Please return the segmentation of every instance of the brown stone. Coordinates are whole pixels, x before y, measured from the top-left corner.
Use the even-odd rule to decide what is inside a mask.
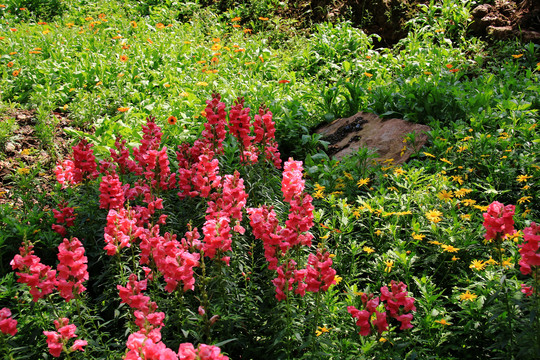
[[[323,136],[322,140],[330,142],[328,149],[328,153],[335,158],[340,159],[348,155],[356,153],[362,147],[366,147],[375,151],[378,159],[383,160],[394,159],[393,164],[399,164],[407,161],[412,153],[420,149],[426,142],[428,138],[428,133],[431,129],[425,125],[412,123],[401,119],[383,119],[374,114],[361,112],[351,117],[347,118],[337,119],[331,123],[318,128],[315,132]],[[415,140],[415,144],[404,143],[404,139],[412,132],[416,133]],[[406,150],[402,153],[404,145],[406,145]]]

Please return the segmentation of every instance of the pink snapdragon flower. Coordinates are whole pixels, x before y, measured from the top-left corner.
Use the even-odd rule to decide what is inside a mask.
[[[76,351],[84,351],[83,347],[87,345],[87,341],[78,339],[74,341],[73,345],[69,348],[67,346],[68,341],[72,338],[78,337],[75,333],[77,328],[74,324],[69,324],[69,319],[64,318],[53,321],[57,331],[43,331],[43,333],[47,338],[47,342],[50,354],[55,357],[59,357],[63,351],[67,354]]]
[[[532,222],[530,227],[526,227],[523,231],[523,242],[520,246],[519,252],[521,256],[521,260],[519,262],[520,270],[523,275],[527,275],[533,273],[537,276],[540,270],[540,226],[533,222]]]
[[[17,332],[17,320],[12,319],[12,315],[10,309],[6,308],[2,308],[1,310],[0,308],[0,332],[14,336]]]
[[[504,205],[499,202],[495,201],[489,205],[486,213],[483,213],[484,220],[483,225],[486,229],[485,240],[490,241],[500,236],[501,240],[504,235],[514,233],[514,222],[513,218],[515,211],[515,205]]]
[[[57,287],[62,297],[67,301],[68,301],[74,298],[76,294],[80,294],[86,289],[83,284],[84,281],[88,280],[89,276],[87,269],[87,258],[84,254],[85,250],[80,241],[76,238],[72,238],[71,240],[65,239],[63,241],[58,248],[58,255],[59,263],[57,267]]]

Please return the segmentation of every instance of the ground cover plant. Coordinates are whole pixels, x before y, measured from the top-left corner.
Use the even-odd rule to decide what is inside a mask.
[[[272,1],[213,4],[209,2],[76,1],[52,7],[46,2],[7,1],[0,5],[0,100],[2,120],[0,124],[0,227],[0,354],[6,359],[44,358],[139,359],[315,359],[413,359],[540,358],[540,273],[539,142],[538,128],[540,60],[539,45],[512,40],[492,42],[472,36],[466,28],[473,2],[432,1],[420,6],[404,27],[407,35],[391,48],[377,48],[378,35],[367,35],[344,18],[299,29],[294,18],[280,17],[282,4]],[[420,149],[411,133],[404,140],[403,149],[415,149],[409,162],[379,161],[367,148],[338,161],[324,153],[325,142],[311,131],[320,124],[367,110],[386,117],[399,117],[431,126],[428,143]],[[24,139],[29,125],[35,140]],[[18,121],[17,111],[33,120]]]

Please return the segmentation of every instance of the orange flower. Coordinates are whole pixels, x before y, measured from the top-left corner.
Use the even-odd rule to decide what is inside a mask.
[[[122,49],[126,50],[130,48],[131,45],[125,44],[122,46]]]
[[[131,21],[130,24],[133,28],[136,28],[138,26],[136,22],[135,21]]]
[[[103,13],[102,13],[98,15],[98,18],[103,19],[107,16]]]
[[[167,120],[170,125],[175,125],[177,121],[177,118],[176,117],[171,115]]]
[[[92,21],[93,19],[94,18],[89,16],[84,19],[87,21]]]
[[[281,84],[285,84],[290,83],[290,80],[279,80],[278,83]]]
[[[243,48],[237,48],[239,49],[235,49],[234,52],[245,52],[245,49]]]
[[[370,55],[366,55],[366,59],[369,59],[367,60],[371,59],[371,56]]]
[[[364,72],[364,75],[370,78],[371,76],[372,78],[373,74],[366,72]]]
[[[448,64],[445,66],[449,69],[450,69],[454,66],[452,64]]]
[[[264,21],[270,20],[268,19],[270,18],[263,17],[259,17],[259,20]]]
[[[12,74],[15,78],[16,77],[20,74],[21,69],[17,69],[19,70],[14,70]]]
[[[29,51],[29,54],[39,54],[42,52],[38,51]]]
[[[127,107],[119,107],[117,110],[120,112],[126,112],[131,108]]]
[[[11,68],[12,66],[13,68],[13,62],[9,62],[7,65],[7,67]]]
[[[128,59],[127,55],[122,55],[121,54],[120,59],[122,62],[126,62]]]
[[[244,33],[247,33],[245,34],[250,33],[252,32],[252,29],[245,28],[244,30],[243,28]]]
[[[45,25],[48,23],[44,22],[40,21],[39,23],[38,21],[38,25]]]
[[[15,55],[18,53],[16,52],[10,52],[9,55]]]
[[[518,54],[516,55],[512,55],[513,58],[517,59],[522,57],[524,55],[522,54]]]
[[[4,40],[5,38],[6,37],[0,36],[0,40]]]
[[[18,30],[15,28],[10,28],[10,31],[15,32]]]
[[[121,35],[117,35],[117,36],[112,37],[112,39],[117,40],[117,39],[121,39],[123,37]]]
[[[239,21],[242,19],[239,17],[235,17],[230,21],[235,22]]]
[[[236,24],[231,25],[235,28],[240,28],[241,26],[237,24]]]
[[[211,60],[211,62],[219,62],[219,58],[217,57],[213,57]]]
[[[0,4],[0,8],[5,8],[6,6],[7,5]]]
[[[161,29],[162,29],[166,26],[162,23],[158,23],[157,25],[156,23],[156,28]]]
[[[220,41],[220,39],[218,38],[214,38],[211,40],[215,43],[221,42]]]
[[[263,62],[264,62],[264,59],[262,55],[260,56],[259,57],[260,61]]]
[[[459,71],[459,69],[457,68],[453,69],[448,70],[452,73],[455,73]]]
[[[151,39],[147,39],[147,42],[151,44],[153,44],[153,41]]]

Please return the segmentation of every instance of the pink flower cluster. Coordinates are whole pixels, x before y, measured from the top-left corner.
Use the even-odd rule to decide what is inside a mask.
[[[281,167],[281,160],[278,145],[275,139],[275,124],[272,117],[272,113],[268,109],[263,106],[259,107],[259,114],[255,115],[253,125],[253,129],[255,134],[254,143],[259,144],[261,148],[260,152],[265,154],[267,160],[271,161],[277,169]]]
[[[131,273],[128,283],[125,287],[118,285],[117,286],[122,303],[125,303],[133,309],[134,309],[135,323],[139,328],[138,332],[145,335],[150,338],[154,339],[154,342],[159,341],[160,336],[160,330],[163,325],[163,321],[165,317],[164,312],[157,312],[157,304],[149,299],[151,298],[141,293],[147,288],[147,278],[141,281],[137,281],[137,276]]]
[[[62,236],[66,236],[67,232],[66,227],[71,227],[74,226],[75,215],[74,212],[74,208],[67,206],[67,203],[63,202],[59,204],[59,210],[55,209],[52,210],[57,224],[52,224],[52,229],[56,232]],[[65,224],[66,228],[62,225]]]
[[[85,352],[83,347],[87,345],[87,341],[78,339],[74,341],[73,345],[68,350],[67,344],[70,339],[78,336],[75,334],[77,327],[73,324],[69,324],[69,319],[63,318],[53,321],[57,331],[42,331],[47,338],[47,342],[50,354],[55,357],[59,357],[63,351],[68,354],[77,350]]]
[[[284,200],[290,204],[289,215],[284,228],[280,226],[276,214],[273,209],[265,206],[247,209],[250,218],[250,222],[255,238],[262,239],[269,270],[277,270],[277,278],[273,280],[276,290],[276,298],[281,301],[285,299],[288,292],[293,291],[293,284],[297,283],[296,293],[304,296],[306,291],[312,292],[325,291],[335,282],[334,278],[336,273],[332,267],[332,261],[328,253],[324,250],[318,250],[316,254],[309,254],[306,269],[298,269],[296,262],[285,257],[291,249],[301,246],[311,247],[313,236],[309,231],[313,224],[313,212],[312,197],[304,192],[305,184],[302,178],[302,163],[289,158],[284,167],[282,189]]]
[[[181,360],[228,360],[229,358],[221,353],[221,351],[219,347],[211,345],[201,344],[195,349],[192,343],[184,343],[180,345],[178,353],[178,358]]]
[[[520,246],[519,252],[521,256],[521,260],[519,262],[521,274],[525,275],[533,273],[533,277],[539,281],[540,279],[540,226],[533,222],[532,222],[530,227],[526,227],[523,231],[523,236],[524,242]]]
[[[85,250],[80,241],[75,237],[70,240],[64,238],[58,249],[58,255],[59,263],[57,267],[57,287],[62,297],[67,301],[68,301],[74,298],[76,294],[80,294],[86,289],[83,285],[84,281],[88,280],[89,276],[87,269],[87,258],[84,254]]]
[[[6,308],[2,308],[1,310],[0,308],[0,332],[4,334],[8,334],[14,336],[17,332],[17,320],[12,319],[11,317],[12,315],[10,309]]]
[[[122,208],[117,211],[113,209],[109,210],[107,217],[107,224],[105,228],[104,239],[107,245],[104,248],[110,256],[116,255],[122,248],[130,247],[133,242],[143,234],[144,228],[137,226],[137,221],[133,210],[128,210]]]
[[[99,189],[100,191],[100,209],[120,209],[124,204],[125,199],[121,181],[116,173],[108,174],[102,177]]]
[[[389,291],[387,286],[381,287],[381,297],[376,297],[372,294],[362,294],[361,298],[363,309],[360,310],[353,306],[348,306],[347,311],[357,320],[356,324],[360,329],[359,334],[363,336],[369,336],[373,327],[380,334],[388,329],[388,318],[393,318],[397,320],[401,323],[400,330],[408,329],[413,327],[411,323],[413,316],[412,311],[416,311],[414,304],[414,298],[407,296],[406,285],[402,282],[398,283],[392,280]],[[378,308],[382,310],[379,313]]]
[[[21,254],[16,254],[10,263],[14,271],[16,269],[20,271],[16,273],[19,277],[18,282],[26,284],[30,287],[30,293],[33,297],[33,301],[36,302],[40,299],[53,292],[56,286],[56,271],[49,266],[42,264],[40,258],[34,254],[33,245],[29,243],[24,243],[19,249]]]
[[[55,173],[58,181],[62,186],[64,188],[71,184],[77,184],[82,182],[87,177],[94,179],[98,177],[99,173],[97,169],[97,165],[92,148],[93,145],[88,143],[84,138],[77,145],[73,147],[72,159],[66,160],[56,166]]]
[[[490,241],[498,237],[502,238],[505,234],[512,234],[514,231],[514,222],[513,218],[515,211],[515,205],[510,205],[504,206],[502,203],[495,201],[488,206],[487,212],[483,214],[484,220],[483,225],[486,229],[485,240]]]
[[[204,112],[207,121],[204,125],[204,129],[202,134],[205,144],[210,146],[205,146],[213,152],[219,154],[223,153],[223,142],[226,136],[226,107],[225,103],[221,102],[221,95],[214,93],[211,100],[206,101],[207,105]]]

